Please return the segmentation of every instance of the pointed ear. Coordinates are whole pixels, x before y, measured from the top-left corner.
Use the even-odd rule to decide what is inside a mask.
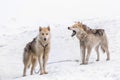
[[[39,32],[43,29],[41,28],[43,27],[39,26]]]
[[[77,23],[80,24],[79,20]]]
[[[82,20],[81,23],[82,24],[83,24]]]
[[[50,26],[47,27],[50,32]]]
[[[74,23],[77,23],[77,21],[74,21]]]

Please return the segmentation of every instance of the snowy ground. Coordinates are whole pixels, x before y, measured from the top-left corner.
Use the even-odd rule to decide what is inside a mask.
[[[110,61],[106,61],[106,54],[103,54],[101,50],[100,53],[100,61],[98,62],[94,61],[96,60],[96,54],[94,50],[93,50],[91,55],[90,57],[89,64],[87,65],[80,65],[80,61],[77,62],[76,60],[80,60],[80,54],[79,43],[75,36],[73,39],[71,36],[70,36],[72,32],[67,30],[67,27],[74,23],[64,24],[58,24],[50,25],[51,27],[52,38],[51,41],[51,48],[47,69],[49,73],[45,75],[34,74],[33,76],[29,75],[29,69],[26,77],[22,77],[23,67],[22,59],[23,57],[23,49],[27,42],[31,41],[38,33],[38,26],[36,27],[31,27],[23,26],[16,28],[10,29],[10,27],[6,26],[0,26],[0,33],[1,31],[0,38],[0,80],[47,80],[94,80],[120,80],[120,58],[119,60],[120,54],[120,42],[119,44],[120,38],[120,34],[119,30],[120,26],[120,19],[118,18],[115,18],[111,19],[90,19],[82,20],[83,22],[92,28],[103,28],[105,29],[108,36],[109,46],[110,53],[111,55],[111,59]],[[37,65],[36,70],[40,69],[39,68]]]

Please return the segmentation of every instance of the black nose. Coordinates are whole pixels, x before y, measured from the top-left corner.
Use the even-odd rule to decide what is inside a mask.
[[[44,38],[44,41],[46,41],[46,38]]]
[[[70,29],[70,27],[67,28]]]

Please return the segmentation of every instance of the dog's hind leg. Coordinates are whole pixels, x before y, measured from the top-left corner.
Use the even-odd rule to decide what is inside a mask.
[[[106,49],[107,59],[106,58],[107,61],[110,60],[110,56],[109,51],[110,50]]]
[[[106,61],[110,60],[110,54],[108,48],[108,43],[106,35],[104,35],[102,41],[101,48],[106,52],[107,58],[106,60],[108,60]]]
[[[97,54],[97,58],[96,61],[99,61],[100,56],[99,53],[99,46],[98,44],[95,48]]]
[[[24,55],[23,63],[24,63],[23,76],[26,76],[26,69],[29,67],[31,58],[29,57],[31,57],[29,53],[25,53],[26,55],[25,57]]]
[[[31,75],[33,75],[33,71],[36,65],[36,59],[33,55],[32,58],[32,64],[31,71]]]
[[[87,47],[87,53],[86,60],[85,64],[88,64],[89,59],[91,52],[92,47],[91,49],[91,47]]]
[[[110,60],[110,56],[109,51],[110,50],[106,49],[107,59],[106,58],[107,61]]]
[[[23,77],[26,76],[26,71],[27,67],[28,66],[24,65],[23,76]]]
[[[110,60],[110,54],[108,48],[108,46],[106,45],[102,45],[102,47],[105,51],[107,56],[107,60],[106,58],[107,61]]]

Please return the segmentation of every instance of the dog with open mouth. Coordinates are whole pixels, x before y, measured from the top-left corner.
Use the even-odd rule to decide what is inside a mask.
[[[99,47],[101,47],[102,51],[105,52],[106,52],[107,58],[106,60],[110,60],[110,56],[108,48],[108,43],[106,34],[104,29],[92,29],[83,24],[79,22],[76,23],[70,27],[68,27],[68,30],[72,30],[73,31],[71,37],[72,35],[72,37],[76,35],[76,36],[80,42],[80,46],[82,55],[82,63],[80,64],[88,64],[89,59],[91,52],[92,48],[95,47],[95,51],[97,52],[97,60],[95,61],[99,61],[100,60],[99,53]],[[87,51],[87,56],[86,53],[86,49]]]

